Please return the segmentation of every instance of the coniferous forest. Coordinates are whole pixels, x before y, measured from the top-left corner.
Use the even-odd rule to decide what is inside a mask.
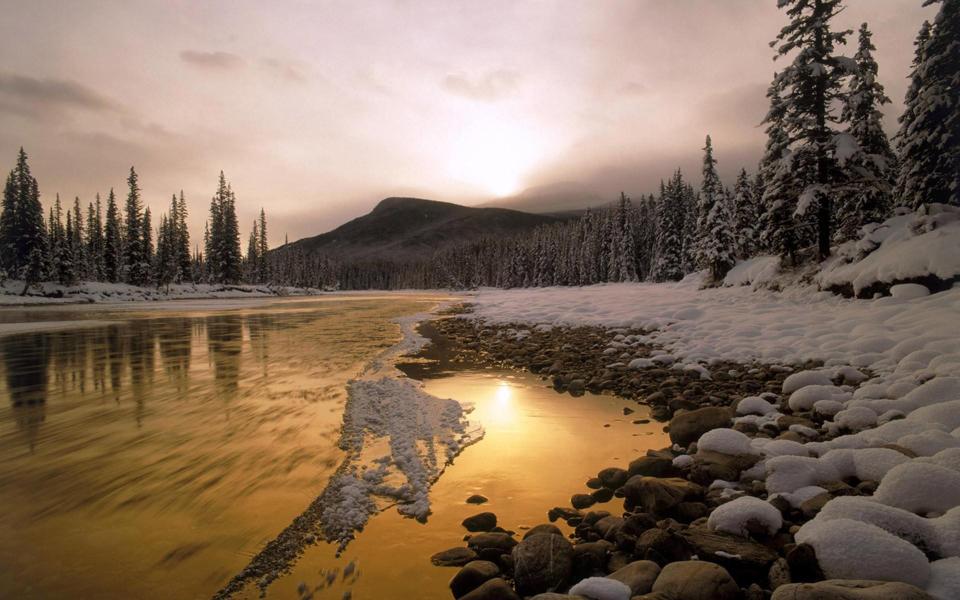
[[[30,283],[48,280],[67,284],[87,280],[161,286],[184,282],[271,284],[321,288],[364,289],[577,286],[606,282],[679,280],[693,271],[706,270],[708,284],[718,285],[736,261],[760,255],[777,255],[785,269],[827,259],[833,245],[855,239],[897,211],[917,211],[932,203],[960,205],[960,108],[958,102],[960,16],[956,2],[943,2],[934,23],[925,22],[917,36],[908,92],[896,135],[891,140],[884,131],[882,107],[890,101],[879,81],[870,28],[866,22],[856,31],[835,29],[834,18],[843,8],[840,0],[782,2],[789,20],[771,44],[778,70],[768,88],[769,109],[763,123],[768,138],[758,165],[751,169],[744,166],[734,182],[722,182],[716,168],[723,157],[706,135],[699,184],[679,169],[662,180],[658,190],[591,209],[578,217],[507,238],[492,237],[441,248],[430,259],[361,261],[306,252],[293,243],[269,250],[264,211],[252,226],[245,256],[241,247],[234,192],[221,172],[201,244],[191,245],[184,194],[174,195],[169,208],[156,222],[140,196],[137,173],[131,168],[122,212],[113,190],[82,208],[79,198],[64,206],[58,195],[45,219],[37,185],[22,150],[5,185],[0,230],[3,274]]]

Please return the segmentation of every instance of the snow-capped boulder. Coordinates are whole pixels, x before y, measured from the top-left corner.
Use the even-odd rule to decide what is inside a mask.
[[[751,496],[743,496],[721,505],[712,512],[708,519],[708,526],[711,530],[727,532],[743,537],[747,537],[752,533],[760,532],[769,535],[775,534],[782,525],[782,517],[781,512],[767,502]]]

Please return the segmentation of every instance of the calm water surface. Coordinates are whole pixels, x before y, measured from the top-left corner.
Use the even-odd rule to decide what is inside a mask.
[[[383,298],[370,297],[278,302],[265,306],[233,301],[228,309],[141,311],[130,309],[0,311],[0,321],[93,319],[113,321],[84,328],[0,337],[0,598],[209,598],[321,492],[343,456],[336,447],[348,379],[400,337],[392,318],[429,309],[440,297],[402,296]],[[455,571],[429,565],[430,554],[461,543],[463,518],[484,509],[496,512],[503,527],[516,530],[544,522],[547,508],[565,504],[600,467],[625,464],[646,450],[670,444],[658,424],[633,425],[645,412],[623,417],[624,401],[611,396],[561,396],[529,374],[469,368],[434,372],[424,383],[427,393],[472,403],[487,435],[457,458],[431,490],[432,514],[426,524],[402,518],[392,508],[374,517],[341,557],[326,543],[310,547],[291,572],[268,588],[269,598],[353,598],[450,598],[446,584]],[[473,492],[491,499],[482,509],[463,502]],[[255,598],[260,592],[253,585],[240,596]],[[343,578],[344,569],[352,563],[353,575]]]

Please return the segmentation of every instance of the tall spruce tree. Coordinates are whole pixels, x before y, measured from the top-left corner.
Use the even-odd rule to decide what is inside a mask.
[[[656,225],[654,261],[652,272],[652,277],[656,282],[680,280],[684,274],[682,262],[682,246],[681,239],[684,217],[684,184],[681,172],[678,168],[668,185],[661,184],[661,191],[656,208]]]
[[[175,220],[171,212],[171,233],[174,244],[174,251],[178,265],[178,273],[175,281],[193,281],[193,263],[190,248],[190,236],[187,224],[188,211],[182,189],[176,204],[177,209]]]
[[[119,211],[112,187],[108,195],[106,217],[104,231],[104,275],[107,282],[115,283],[121,281],[123,272],[123,246],[122,229]]]
[[[699,218],[697,248],[699,266],[708,270],[708,284],[719,284],[735,262],[734,255],[734,245],[726,195],[716,170],[716,161],[714,157],[711,139],[708,134],[704,149],[703,176],[699,198],[698,214]]]
[[[25,283],[23,294],[27,292],[30,286],[44,277],[47,252],[47,238],[37,181],[31,174],[26,153],[21,146],[15,166],[8,176],[4,189],[0,219],[0,266],[8,276],[23,279]]]
[[[844,168],[847,180],[838,197],[836,241],[841,242],[856,238],[861,227],[866,223],[883,221],[891,211],[891,196],[896,170],[896,159],[882,125],[881,106],[890,102],[877,78],[878,66],[872,54],[875,49],[867,23],[863,23],[859,30],[859,48],[854,58],[858,67],[851,79],[850,91],[846,96],[841,118],[846,125],[851,146],[856,147],[845,160]]]
[[[917,54],[898,141],[900,172],[897,188],[900,204],[914,208],[933,202],[960,206],[960,41],[960,0],[925,0],[924,6],[940,3],[940,9],[931,28],[922,30],[917,42]]]
[[[833,106],[844,98],[843,81],[855,67],[850,60],[834,54],[836,45],[845,43],[846,38],[852,31],[832,31],[831,26],[832,19],[843,9],[841,0],[778,0],[779,7],[786,9],[790,22],[782,28],[772,46],[777,46],[777,58],[795,53],[793,60],[778,76],[778,87],[783,95],[784,111],[783,126],[794,143],[793,170],[805,167],[811,169],[812,184],[805,188],[796,210],[800,217],[816,207],[817,249],[820,260],[829,256],[832,235],[833,215],[832,199],[839,180],[839,171],[835,156],[837,151],[835,129],[840,120]],[[801,156],[810,157],[804,160],[796,160]]]
[[[760,241],[766,252],[777,254],[783,262],[792,266],[798,263],[799,243],[794,216],[796,201],[801,189],[792,168],[792,154],[789,147],[790,139],[784,124],[786,106],[781,97],[779,77],[775,77],[767,92],[770,103],[770,108],[765,118],[767,141],[759,167],[759,175],[763,182],[761,203],[763,214]]]
[[[755,194],[755,185],[748,175],[746,169],[741,169],[734,187],[732,198],[733,210],[733,221],[736,229],[735,240],[736,256],[741,259],[745,259],[755,255],[759,248],[759,215],[758,204]]]
[[[151,221],[151,212],[148,206],[144,211],[141,225],[142,253],[143,285],[153,281],[152,269],[154,262],[154,258],[153,233]]]
[[[123,262],[124,278],[127,282],[133,285],[143,285],[148,282],[148,261],[144,247],[143,216],[143,209],[138,182],[138,176],[132,166],[127,180],[128,186],[128,194],[125,207],[125,221]]]
[[[267,223],[264,209],[261,207],[258,220],[258,254],[259,262],[257,266],[257,279],[259,283],[266,284],[271,282],[270,263],[268,257],[269,247],[267,233]]]
[[[92,279],[96,281],[103,281],[105,277],[103,228],[100,196],[98,192],[94,202],[88,203],[86,234],[86,241],[87,271]]]

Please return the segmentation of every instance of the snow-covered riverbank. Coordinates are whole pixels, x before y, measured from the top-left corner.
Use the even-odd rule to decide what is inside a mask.
[[[798,286],[784,292],[752,291],[745,287],[701,290],[696,276],[675,284],[624,284],[588,287],[482,291],[475,299],[473,317],[492,324],[512,324],[521,336],[525,328],[590,325],[655,330],[647,337],[613,342],[603,352],[612,353],[609,369],[628,368],[632,343],[653,343],[670,353],[659,361],[709,370],[719,360],[793,365],[807,360],[824,360],[824,368],[791,374],[778,395],[735,400],[736,417],[701,437],[699,447],[674,446],[673,453],[692,456],[676,460],[675,467],[686,470],[707,451],[754,464],[735,480],[714,482],[733,500],[723,519],[711,519],[711,526],[726,531],[747,531],[747,524],[768,522],[769,503],[757,504],[743,494],[759,495],[772,504],[779,497],[794,505],[829,491],[833,483],[854,479],[876,485],[874,493],[847,497],[828,495],[818,515],[794,533],[797,543],[807,543],[815,550],[820,569],[827,578],[896,581],[912,584],[941,600],[960,598],[960,439],[960,288],[933,294],[915,284],[893,286],[891,296],[868,300],[850,300]],[[743,435],[784,418],[802,417],[818,424],[815,430],[793,427],[790,437],[809,435],[809,443]]]
[[[320,289],[257,285],[183,284],[173,284],[164,288],[141,287],[120,283],[82,282],[69,286],[48,282],[31,286],[26,295],[21,295],[24,285],[22,281],[6,280],[0,284],[0,306],[23,306],[117,302],[154,301],[181,299],[222,299],[316,295],[322,293]]]

